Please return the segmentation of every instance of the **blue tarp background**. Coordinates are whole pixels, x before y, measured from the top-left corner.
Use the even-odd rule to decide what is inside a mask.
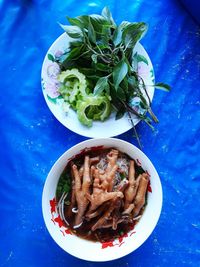
[[[0,266],[11,267],[75,266],[86,267],[103,266],[130,267],[200,266],[200,155],[200,29],[198,25],[177,0],[148,0],[123,1],[107,0],[84,0],[80,1],[70,0],[63,1],[31,0],[12,1],[0,0],[0,78],[0,88],[1,92],[0,103],[1,110],[0,147],[1,166],[0,171],[0,208],[1,212],[0,223]],[[118,24],[123,20],[137,21],[142,20],[149,23],[149,30],[142,43],[152,59],[157,81],[164,81],[172,85],[173,90],[169,93],[156,91],[153,103],[153,109],[159,118],[160,122],[156,127],[156,132],[152,133],[148,127],[140,122],[137,128],[144,146],[143,151],[148,155],[154,164],[160,176],[163,187],[164,199],[162,212],[158,225],[148,240],[135,252],[119,260],[106,263],[95,263],[82,261],[71,256],[66,253],[56,245],[48,233],[42,217],[41,204],[42,189],[47,175],[52,165],[63,152],[76,143],[86,139],[68,130],[57,121],[50,112],[43,98],[40,82],[40,75],[43,59],[50,45],[63,31],[56,22],[66,23],[65,16],[75,16],[85,13],[99,13],[105,5],[109,6]],[[137,145],[133,137],[133,133],[130,131],[118,137]]]

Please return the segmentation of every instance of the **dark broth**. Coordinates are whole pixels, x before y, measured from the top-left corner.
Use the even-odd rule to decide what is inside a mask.
[[[84,151],[69,161],[63,172],[60,177],[57,187],[56,194],[57,202],[58,202],[63,192],[67,192],[68,194],[67,199],[65,199],[64,212],[66,220],[69,224],[68,226],[72,232],[78,236],[88,240],[97,241],[101,241],[101,242],[114,240],[116,238],[126,233],[133,228],[137,221],[137,220],[132,223],[122,223],[118,224],[117,230],[113,230],[112,227],[108,228],[104,228],[95,230],[96,231],[91,231],[91,228],[97,221],[102,215],[102,214],[93,219],[91,219],[88,221],[84,218],[83,223],[78,229],[73,229],[73,225],[75,216],[74,212],[72,216],[68,216],[68,212],[67,211],[70,203],[71,195],[71,163],[73,162],[79,169],[83,164],[85,155],[89,155],[91,157],[99,156],[100,158],[105,156],[111,149],[96,148],[89,151]],[[136,178],[140,174],[145,173],[141,166],[139,166],[135,161],[135,166]],[[119,157],[124,157],[130,160],[131,158],[126,154],[119,151]],[[144,212],[144,206],[140,211],[139,216]]]

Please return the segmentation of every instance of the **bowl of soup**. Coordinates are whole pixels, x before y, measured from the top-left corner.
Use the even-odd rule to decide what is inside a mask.
[[[113,260],[124,256],[132,252],[145,242],[154,229],[157,223],[161,212],[162,204],[162,189],[160,180],[157,172],[152,163],[144,153],[132,144],[122,140],[114,138],[100,138],[87,140],[76,145],[69,149],[55,162],[48,175],[44,186],[42,200],[42,208],[44,220],[49,233],[57,244],[68,253],[80,259],[99,262]]]

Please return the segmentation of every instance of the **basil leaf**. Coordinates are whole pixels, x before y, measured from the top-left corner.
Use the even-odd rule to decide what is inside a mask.
[[[147,30],[147,24],[143,22],[139,22],[141,23],[130,23],[124,30],[122,34],[122,40],[126,48],[134,48],[135,44],[143,37]]]
[[[137,60],[137,62],[143,62],[148,65],[148,61],[143,55],[137,54],[136,58]]]
[[[114,107],[117,111],[120,110],[121,110],[125,107],[124,106],[120,100],[117,96],[115,88],[113,84],[112,83],[108,83],[110,84],[110,93],[112,101],[111,102]]]
[[[69,69],[74,67],[74,61],[72,60],[68,60],[67,58],[62,62],[61,63],[61,69],[64,70]]]
[[[134,76],[130,76],[129,78],[128,76],[128,84],[132,87],[134,87],[138,85],[136,78]]]
[[[94,66],[96,70],[98,70],[104,72],[111,72],[112,70],[109,66],[101,63],[96,63],[98,64],[94,64],[96,65]]]
[[[146,107],[147,110],[149,108],[149,106],[145,97],[141,94],[140,97],[142,103],[144,107]]]
[[[121,108],[123,109],[118,110],[115,117],[115,120],[117,120],[121,119],[124,115],[126,111],[125,108]]]
[[[73,39],[69,41],[70,49],[73,49],[74,47],[78,47],[82,45],[83,43],[84,42],[80,39]]]
[[[114,67],[113,71],[112,75],[113,73],[113,80],[115,88],[116,90],[123,79],[124,79],[128,71],[128,66],[125,60],[124,59],[122,60]]]
[[[138,68],[138,62],[137,57],[138,53],[137,52],[133,55],[132,60],[132,65],[131,63],[132,67],[132,70],[136,72],[137,72]]]
[[[109,7],[104,7],[102,11],[102,16],[110,23],[115,26],[116,26],[115,22],[114,21],[111,13],[109,9],[107,8]]]
[[[103,25],[101,34],[101,38],[99,38],[101,41],[102,46],[104,44],[108,49],[109,45],[109,41],[111,38],[111,34],[110,27],[107,25]]]
[[[128,93],[128,80],[126,76],[122,81],[121,84],[122,89],[123,88],[126,93]]]
[[[81,38],[83,37],[83,35],[82,30],[77,26],[73,26],[65,25],[60,24],[60,25],[63,29],[68,35],[68,36],[72,38],[78,38],[76,39]]]
[[[131,67],[129,60],[125,57],[127,56],[123,55],[124,57],[124,59],[128,67],[128,73],[131,74],[132,69],[132,65]],[[131,51],[131,53],[132,53],[132,52]]]
[[[71,25],[80,27],[81,29],[83,26],[83,25],[81,21],[77,18],[71,18],[67,16],[67,19]]]
[[[126,100],[126,96],[124,91],[122,87],[119,86],[117,89],[117,96],[120,100],[124,100],[125,101]]]
[[[82,28],[87,29],[88,28],[89,20],[89,16],[87,15],[84,15],[76,17],[77,20],[81,22],[79,23],[81,23],[79,27]]]
[[[92,43],[96,44],[96,34],[92,24],[89,19],[88,30],[88,37],[89,39]]]
[[[91,22],[93,25],[95,29],[95,30],[100,32],[100,28],[101,29],[103,25],[111,25],[111,23],[107,21],[108,20],[103,17],[103,16],[95,14],[91,14],[93,15],[90,15],[90,18]]]
[[[85,76],[89,76],[94,75],[94,70],[90,68],[88,68],[82,67],[84,68],[79,67],[79,71],[85,75]]]
[[[73,59],[73,60],[77,59],[81,56],[81,52],[82,46],[79,46],[74,48],[69,52],[71,53],[68,53],[66,60],[70,60]]]
[[[169,90],[170,92],[171,88],[168,84],[162,83],[156,83],[154,86],[155,88],[163,90],[168,92]]]
[[[98,80],[94,89],[94,95],[100,95],[103,91],[108,89],[109,85],[108,82],[108,78],[107,76],[105,77],[98,78],[100,79]]]
[[[96,63],[97,63],[97,55],[96,54],[92,54],[92,56],[91,57],[93,62]]]
[[[139,95],[137,91],[138,86],[139,88],[139,84],[138,82],[134,76],[129,76],[128,79],[128,92],[129,90],[128,97],[129,101],[132,97],[133,99],[133,96],[139,96]]]
[[[115,29],[113,36],[113,42],[115,45],[115,46],[119,45],[122,41],[122,34],[123,32],[126,28],[127,27],[130,25],[130,22],[124,21]]]
[[[50,61],[54,62],[55,60],[53,55],[52,54],[48,54],[47,56]]]
[[[104,44],[104,43],[100,41],[99,43],[98,41],[98,46],[101,50],[108,49],[109,49],[109,45],[108,44]]]

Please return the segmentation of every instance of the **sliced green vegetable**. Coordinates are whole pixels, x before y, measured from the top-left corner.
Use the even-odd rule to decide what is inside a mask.
[[[80,122],[89,127],[93,126],[92,125],[92,121],[95,120],[99,120],[103,121],[110,115],[111,109],[110,101],[107,96],[93,96],[92,94],[90,95],[89,95],[82,100],[79,100],[77,103],[77,107],[76,105],[78,118],[80,121]]]
[[[72,69],[70,70],[64,71],[58,76],[58,80],[61,84],[59,90],[60,94],[63,96],[64,100],[69,101],[67,102],[72,103],[77,100],[76,99],[79,93],[80,93],[84,96],[87,95],[86,89],[87,85],[86,81],[85,76],[76,69]]]

